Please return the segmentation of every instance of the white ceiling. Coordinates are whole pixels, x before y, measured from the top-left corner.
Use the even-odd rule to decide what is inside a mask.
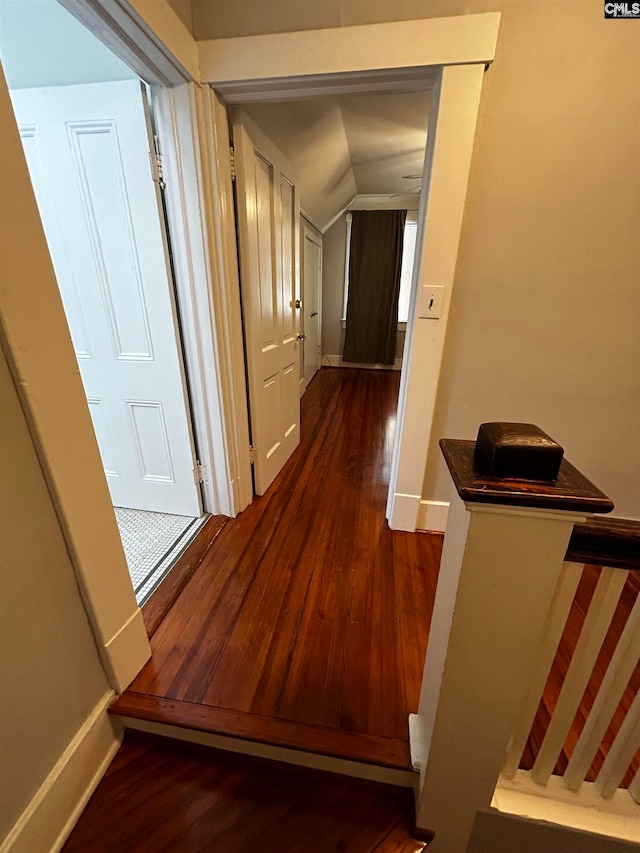
[[[296,170],[303,209],[321,228],[325,228],[349,203],[356,194],[392,195],[405,193],[418,187],[420,180],[402,177],[422,174],[431,94],[427,92],[371,95],[351,95],[311,98],[305,100],[255,104],[244,107],[246,112],[286,155]]]

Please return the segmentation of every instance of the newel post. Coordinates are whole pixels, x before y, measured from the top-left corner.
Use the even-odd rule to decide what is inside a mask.
[[[416,825],[434,839],[429,847],[437,853],[465,853],[476,812],[490,807],[514,721],[540,641],[545,616],[551,603],[574,524],[594,512],[610,512],[614,504],[562,457],[563,449],[535,426],[524,424],[486,424],[481,427],[477,442],[444,439],[439,442],[458,494],[451,503],[425,663],[418,714],[409,717],[412,760],[420,775],[416,798]]]

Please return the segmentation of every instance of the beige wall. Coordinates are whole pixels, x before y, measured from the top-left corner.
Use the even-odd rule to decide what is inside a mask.
[[[436,410],[433,438],[423,489],[425,499],[447,500],[450,486],[436,444],[441,435],[474,438],[479,422],[490,420],[534,421],[565,445],[568,457],[615,499],[617,515],[640,516],[640,332],[638,325],[640,290],[640,29],[634,21],[604,21],[601,0],[396,0],[330,0],[317,4],[302,4],[294,0],[269,4],[240,0],[231,7],[220,0],[195,0],[193,7],[195,36],[205,38],[499,10],[503,14],[495,62],[486,75]]]
[[[440,501],[449,495],[449,482],[436,445],[440,436],[474,438],[479,423],[489,420],[534,421],[565,446],[568,457],[614,499],[617,515],[640,517],[640,101],[640,29],[635,22],[603,21],[602,2],[534,2],[503,3],[504,10],[495,64],[486,75],[450,317],[423,496]]]
[[[399,20],[407,20],[464,13],[477,10],[476,6],[482,5],[476,0],[318,0],[312,3],[295,0],[276,0],[266,3],[261,0],[234,0],[233,5],[226,0],[192,0],[193,33],[197,39],[206,39],[354,25]],[[173,6],[181,0],[171,0]],[[513,4],[518,0],[505,0]]]
[[[70,742],[108,688],[81,599],[68,553],[5,358],[0,352],[0,516],[2,520],[2,567],[0,573],[0,648],[2,661],[0,727],[1,781],[0,840],[6,835]]]

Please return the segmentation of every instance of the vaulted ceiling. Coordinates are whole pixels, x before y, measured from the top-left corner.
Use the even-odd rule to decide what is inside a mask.
[[[429,92],[365,95],[328,96],[276,103],[262,103],[244,107],[250,117],[289,159],[297,173],[302,209],[322,228],[326,227],[358,194],[395,196],[419,189],[420,177],[410,177],[422,174],[431,96]]]

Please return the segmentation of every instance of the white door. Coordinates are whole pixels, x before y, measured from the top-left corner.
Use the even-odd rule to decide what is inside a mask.
[[[154,183],[149,151],[152,144],[145,95],[138,80],[12,91],[12,98],[43,225],[61,293],[113,503],[118,506],[195,516],[201,515],[200,493],[194,477],[195,462],[182,365],[179,353],[175,309],[158,185]]]
[[[242,113],[236,113],[233,124],[240,251],[240,264],[248,378],[252,441],[254,450],[254,477],[256,494],[263,495],[299,443],[300,432],[298,315],[300,309],[299,272],[299,206],[295,178],[283,155]]]
[[[301,392],[303,392],[319,368],[321,363],[320,330],[321,285],[322,277],[322,239],[315,229],[303,221],[302,230],[302,279],[303,283],[302,288],[303,297],[302,302],[303,328],[303,368],[301,380]]]

